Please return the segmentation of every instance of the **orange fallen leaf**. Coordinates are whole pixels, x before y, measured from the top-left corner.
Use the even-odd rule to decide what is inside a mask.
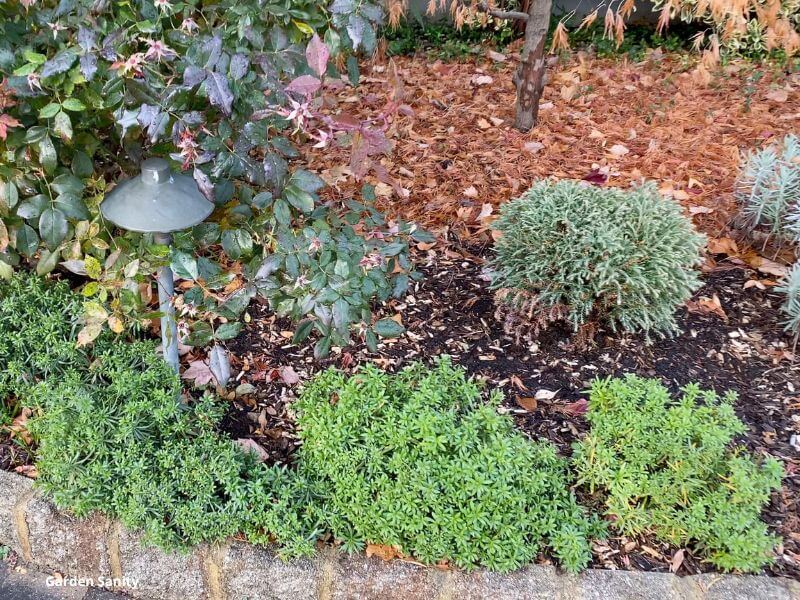
[[[738,246],[734,240],[728,237],[721,237],[717,238],[709,238],[707,244],[708,251],[712,254],[723,254],[733,256],[735,256],[739,254]]]
[[[728,318],[722,306],[719,298],[715,293],[712,298],[702,297],[697,300],[691,300],[686,303],[687,310],[691,313],[708,315],[709,314],[715,314],[727,322]]]
[[[366,554],[368,558],[374,556],[386,561],[403,556],[395,547],[381,544],[373,544],[369,543],[366,548]]]
[[[528,397],[516,396],[516,401],[519,406],[528,412],[532,412],[536,410],[538,406],[538,401],[533,397]]]

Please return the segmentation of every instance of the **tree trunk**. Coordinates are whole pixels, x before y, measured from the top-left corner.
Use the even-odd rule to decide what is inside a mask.
[[[525,38],[519,67],[515,76],[515,82],[517,90],[516,110],[514,127],[521,131],[527,132],[537,123],[539,102],[543,89],[546,64],[544,53],[544,46],[549,24],[552,4],[552,0],[531,0],[528,12],[528,19],[526,23]]]

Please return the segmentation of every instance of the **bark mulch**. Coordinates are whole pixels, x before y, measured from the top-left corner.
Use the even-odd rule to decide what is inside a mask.
[[[586,52],[576,52],[550,66],[540,112],[540,123],[527,135],[513,129],[515,53],[509,52],[503,63],[484,56],[462,62],[428,62],[422,57],[397,57],[393,59],[404,89],[403,100],[414,110],[413,116],[397,115],[387,130],[395,148],[381,162],[403,190],[400,194],[384,183],[377,187],[384,209],[440,232],[483,238],[498,206],[525,191],[535,179],[546,177],[584,179],[624,188],[643,179],[656,181],[662,192],[681,201],[694,216],[696,223],[711,236],[718,234],[737,210],[732,194],[741,152],[770,142],[800,127],[800,73],[790,73],[777,66],[738,62],[725,66],[710,82],[700,81],[694,69],[697,60],[690,55],[664,54],[659,49],[648,51],[648,59],[637,63],[624,58],[596,58]],[[364,76],[358,88],[344,88],[333,110],[372,119],[380,113],[393,93],[386,61],[363,65]],[[330,199],[349,198],[360,188],[348,171],[349,149],[311,149],[305,158],[335,187],[327,192]]]
[[[272,462],[289,462],[297,444],[290,405],[302,380],[331,365],[350,371],[368,361],[393,371],[415,360],[429,361],[438,354],[448,354],[472,374],[506,393],[503,409],[512,415],[518,428],[533,438],[548,438],[567,456],[572,445],[588,428],[584,417],[587,388],[594,378],[632,373],[661,379],[674,393],[691,381],[720,392],[733,389],[740,396],[735,408],[750,430],[742,440],[754,453],[769,453],[784,462],[786,473],[783,490],[775,495],[764,516],[770,525],[785,541],[771,573],[800,577],[800,385],[800,363],[793,360],[791,340],[779,327],[781,298],[769,289],[743,285],[759,275],[745,267],[722,260],[706,273],[704,286],[678,315],[681,333],[675,337],[648,342],[639,335],[615,335],[601,330],[594,347],[578,350],[566,329],[550,329],[533,342],[515,343],[494,317],[494,302],[483,272],[483,249],[474,254],[437,248],[416,258],[425,276],[402,301],[391,302],[382,308],[383,315],[400,317],[409,331],[400,338],[383,342],[375,354],[360,343],[334,351],[332,357],[320,363],[313,360],[311,339],[299,346],[290,345],[291,325],[271,315],[266,305],[251,306],[252,324],[230,347],[240,367],[239,383],[251,383],[256,390],[233,400],[223,428],[234,437],[250,437],[268,450]],[[652,540],[616,538],[594,548],[594,566],[656,570],[678,569],[681,574],[708,570],[685,549],[676,559],[676,549]]]

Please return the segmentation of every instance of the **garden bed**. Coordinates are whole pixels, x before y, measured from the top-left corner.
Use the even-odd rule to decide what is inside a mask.
[[[415,360],[427,361],[440,354],[449,354],[459,364],[505,394],[504,409],[511,413],[518,427],[533,438],[548,438],[567,456],[573,443],[588,429],[584,416],[587,385],[595,378],[629,373],[658,378],[674,392],[691,381],[721,393],[731,389],[739,395],[735,410],[750,429],[742,441],[755,453],[768,453],[784,462],[786,473],[783,490],[775,495],[763,518],[783,539],[783,556],[770,569],[771,573],[800,577],[800,481],[797,474],[800,419],[800,364],[792,359],[791,341],[780,328],[780,296],[745,283],[759,276],[743,266],[723,262],[704,275],[704,287],[696,293],[688,309],[679,309],[680,335],[648,343],[643,337],[599,332],[596,345],[583,351],[574,346],[566,329],[552,329],[530,344],[517,345],[494,317],[494,302],[482,271],[485,249],[473,248],[473,253],[437,248],[416,258],[425,278],[414,286],[408,297],[385,306],[384,314],[401,319],[408,331],[403,337],[383,343],[376,354],[357,343],[320,362],[313,361],[313,339],[294,347],[289,341],[290,324],[274,317],[264,305],[251,306],[252,323],[230,346],[240,372],[238,384],[251,383],[256,391],[234,400],[222,427],[234,438],[251,437],[268,451],[272,462],[289,462],[296,443],[290,404],[300,382],[330,365],[349,371],[370,361],[392,372]],[[675,558],[675,549],[654,540],[611,538],[606,545],[595,545],[593,565],[599,567],[699,573],[709,568],[684,551],[682,562]],[[718,297],[722,312],[707,312]]]

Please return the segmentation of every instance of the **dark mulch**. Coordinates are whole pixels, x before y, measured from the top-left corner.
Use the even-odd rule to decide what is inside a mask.
[[[359,342],[321,362],[312,360],[313,339],[299,346],[291,346],[291,324],[272,315],[264,304],[251,306],[252,324],[229,346],[240,366],[239,383],[252,383],[257,390],[234,400],[223,427],[233,437],[251,437],[268,450],[274,462],[290,462],[296,442],[290,404],[302,380],[330,364],[348,370],[369,361],[393,371],[415,360],[428,361],[438,354],[448,354],[472,374],[505,391],[504,407],[526,435],[550,439],[568,456],[573,442],[588,428],[581,410],[588,386],[594,378],[632,373],[661,379],[673,392],[692,381],[721,392],[732,389],[738,393],[737,412],[751,429],[743,442],[756,453],[767,452],[783,461],[787,473],[782,491],[775,495],[764,516],[768,523],[785,541],[769,573],[800,577],[800,405],[800,363],[791,361],[791,341],[779,326],[781,298],[769,290],[742,287],[755,274],[738,266],[721,263],[705,276],[705,284],[694,299],[718,297],[726,317],[680,309],[678,319],[682,332],[673,338],[648,342],[640,336],[599,333],[595,346],[581,351],[573,345],[568,330],[553,328],[531,343],[516,344],[494,317],[494,301],[482,271],[482,258],[470,254],[438,249],[418,257],[418,266],[425,276],[403,300],[390,302],[381,309],[385,316],[400,315],[408,331],[401,339],[385,341],[374,354]],[[676,549],[649,539],[616,538],[594,548],[594,566],[667,571],[673,562],[681,575],[709,570],[685,549],[676,559]]]

